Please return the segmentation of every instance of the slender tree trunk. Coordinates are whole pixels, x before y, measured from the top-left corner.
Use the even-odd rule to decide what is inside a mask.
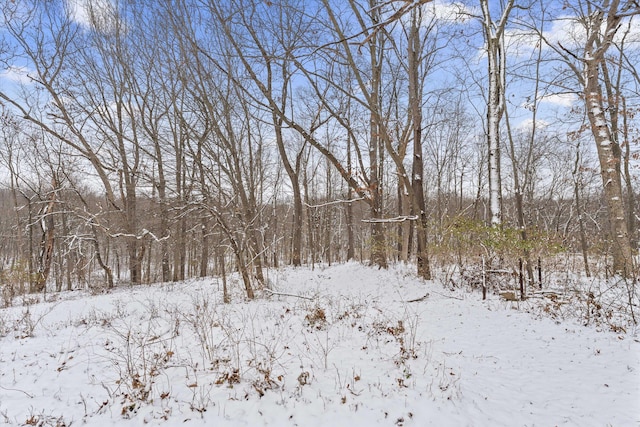
[[[409,68],[409,95],[410,113],[412,117],[413,149],[412,180],[413,198],[412,209],[417,218],[416,226],[417,248],[416,259],[418,276],[428,280],[432,278],[427,243],[428,223],[424,193],[423,178],[424,173],[422,139],[422,90],[418,77],[420,46],[419,28],[421,17],[417,7],[412,13],[412,19],[411,34],[409,40],[408,60]]]
[[[224,251],[220,251],[219,246],[216,250],[218,253],[217,257],[223,284],[223,303],[227,304],[230,303],[230,298],[228,293],[227,280]]]
[[[294,266],[300,266],[302,262],[302,255],[301,257],[302,247],[303,221],[303,204],[299,181],[296,174],[296,178],[292,180],[294,205],[292,238],[291,255],[291,264]]]
[[[623,160],[624,180],[626,189],[627,201],[627,226],[632,248],[638,249],[639,245],[638,234],[639,233],[637,223],[635,209],[636,198],[632,182],[632,175],[630,169],[630,163],[631,155],[630,148],[631,142],[629,138],[629,130],[628,119],[630,114],[627,110],[626,101],[625,97],[622,97],[623,117],[623,141],[624,147]]]
[[[398,224],[398,259],[401,261],[406,263],[409,259],[410,253],[410,241],[412,229],[411,225],[412,221],[404,221]],[[398,200],[398,216],[412,215],[412,202],[409,195],[406,194],[405,185],[400,179],[398,185],[398,190],[397,194]]]
[[[72,290],[72,271],[74,263],[75,254],[72,250],[68,250],[66,255],[64,257],[64,266],[65,264],[64,272],[66,284],[66,290]],[[69,236],[69,232],[70,232],[68,224],[67,214],[62,214],[61,218],[62,226],[62,232],[64,236]]]
[[[330,266],[332,262],[332,257],[331,242],[332,244],[331,233],[334,226],[332,222],[332,211],[329,206],[325,206],[324,211],[324,228],[323,226],[325,253],[325,262],[327,262]],[[331,177],[331,163],[325,158],[326,176],[325,201],[331,201],[333,197]]]
[[[110,289],[114,287],[114,276],[112,270],[108,264],[109,250],[109,240],[106,241],[107,247],[105,251],[106,255],[106,259],[103,257],[98,233],[98,228],[93,218],[89,219],[92,235],[92,240],[94,251],[94,255],[99,266],[104,270],[107,287]],[[84,197],[76,190],[76,192],[80,198],[87,212],[89,211],[89,205]],[[119,257],[116,252],[116,265],[118,277],[119,279]],[[84,269],[80,269],[80,271],[84,276]]]
[[[36,275],[34,269],[34,257],[33,238],[34,240],[33,231],[34,224],[33,221],[33,204],[32,199],[23,194],[27,200],[28,214],[28,267],[29,289],[30,292],[35,292],[35,283]]]
[[[293,195],[294,206],[292,230],[291,255],[291,264],[294,266],[301,266],[301,258],[303,209],[301,192],[300,188],[298,170],[293,167],[287,155],[282,134],[282,119],[277,116],[274,111],[271,116],[275,126],[276,141],[281,160],[291,183]]]
[[[168,282],[171,280],[170,257],[169,240],[165,237],[169,237],[169,215],[168,202],[166,198],[166,180],[164,174],[164,166],[162,158],[162,151],[159,142],[156,140],[156,155],[158,166],[158,181],[157,185],[160,207],[160,236],[163,238],[160,244],[161,258],[161,268],[162,282]]]
[[[309,181],[307,174],[307,169],[305,168],[303,173],[304,187],[304,195],[305,203],[307,207],[307,226],[308,230],[307,245],[309,249],[310,253],[310,257],[312,268],[315,266],[316,260],[316,253],[314,233],[314,222],[315,222],[313,209],[310,204]]]
[[[243,283],[245,287],[245,291],[248,299],[254,299],[255,295],[251,284],[251,280],[246,262],[245,261],[244,256],[240,248],[235,239],[230,239],[231,245],[233,249],[236,259],[238,270],[242,278]]]
[[[18,178],[15,172],[10,151],[9,156],[8,163],[10,171],[10,176],[11,196],[15,218],[16,234],[17,252],[16,257],[21,269],[24,269],[25,251],[24,238],[23,233],[25,229],[23,222],[21,218],[17,195],[18,191],[17,186],[17,180]],[[25,283],[22,278],[25,275],[18,276],[21,277],[19,284],[21,294],[24,290]],[[30,274],[30,262],[28,262],[28,271]],[[30,284],[30,279],[28,278],[28,284]],[[31,229],[30,222],[28,228]],[[30,259],[30,253],[28,259]]]
[[[43,212],[41,222],[43,232],[42,237],[40,254],[37,273],[34,286],[34,292],[40,292],[45,290],[47,281],[49,276],[53,259],[55,236],[55,228],[54,213],[56,198],[57,185],[54,179],[48,202]]]
[[[350,202],[347,203],[346,210],[347,243],[347,261],[353,260],[355,256],[354,229],[353,202],[351,202],[354,194],[352,187],[348,185],[347,198]],[[347,140],[347,171],[349,175],[353,175],[351,148],[351,139],[348,135]]]
[[[381,268],[387,268],[386,245],[384,230],[384,223],[376,220],[382,219],[383,207],[382,176],[380,168],[380,163],[383,151],[382,133],[380,111],[380,93],[382,81],[381,41],[379,33],[374,33],[369,45],[371,66],[371,84],[369,104],[370,112],[369,147],[369,162],[370,170],[369,189],[371,196],[371,213],[374,220],[372,227],[372,234],[371,263]],[[375,25],[379,22],[379,10],[374,1],[370,1],[373,15],[372,20]]]
[[[576,158],[574,164],[573,174],[574,180],[574,195],[575,203],[578,214],[578,222],[579,228],[580,244],[586,277],[591,277],[588,258],[588,247],[584,222],[584,210],[581,203],[581,186],[580,159],[580,146],[578,142],[576,149]]]
[[[261,287],[265,285],[265,280],[263,270],[263,246],[261,243],[261,237],[260,232],[254,224],[250,225],[251,233],[249,237],[251,247],[253,252],[252,256],[254,269],[255,273],[255,277]],[[253,212],[252,211],[253,216],[257,215],[255,204],[252,208]],[[259,222],[252,218],[251,222]],[[255,200],[250,203],[254,204]]]
[[[202,220],[201,229],[201,255],[199,273],[199,277],[203,278],[207,276],[208,272],[209,258],[209,222],[206,216],[203,216]]]
[[[525,219],[523,197],[523,192],[520,180],[520,175],[518,169],[514,142],[511,131],[509,117],[505,113],[506,119],[510,155],[512,167],[513,180],[517,222],[520,233],[520,240],[524,243],[523,256],[527,273],[529,287],[533,287],[535,278],[532,264],[530,251],[527,246],[529,239]],[[533,124],[533,128],[529,144],[533,144],[535,135],[536,107],[534,105]],[[538,93],[536,89],[534,93]]]

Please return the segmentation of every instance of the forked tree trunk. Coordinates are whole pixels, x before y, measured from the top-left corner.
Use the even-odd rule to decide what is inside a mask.
[[[488,75],[489,81],[487,105],[487,138],[488,156],[489,200],[491,215],[491,226],[500,227],[502,223],[502,204],[500,146],[500,122],[505,108],[503,93],[504,88],[506,60],[504,48],[504,32],[507,20],[515,0],[509,0],[504,7],[499,23],[493,22],[490,14],[488,0],[482,0],[481,4],[483,15],[483,24],[488,62]]]

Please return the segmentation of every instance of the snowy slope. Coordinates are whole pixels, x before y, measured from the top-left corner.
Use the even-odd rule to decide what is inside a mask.
[[[92,296],[76,292],[60,295],[56,301],[0,309],[0,424],[56,426],[189,425],[241,426],[500,426],[640,426],[640,344],[634,330],[620,335],[571,322],[557,323],[549,319],[537,319],[496,299],[481,302],[478,294],[453,293],[435,282],[422,282],[404,265],[385,271],[350,263],[331,267],[270,271],[274,289],[281,294],[246,302],[235,284],[232,304],[224,305],[216,279],[117,290],[109,294]]]

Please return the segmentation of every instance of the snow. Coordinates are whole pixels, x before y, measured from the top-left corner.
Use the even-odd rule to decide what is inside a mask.
[[[64,293],[45,303],[30,301],[0,311],[0,424],[117,426],[138,425],[293,426],[521,426],[525,425],[628,426],[640,423],[640,345],[635,330],[615,333],[567,320],[557,321],[515,309],[521,303],[503,301],[493,296],[483,302],[479,294],[444,288],[439,282],[418,280],[410,266],[396,265],[385,271],[352,263],[328,267],[285,269],[268,272],[275,291],[304,297],[278,295],[245,302],[239,281],[232,279],[232,304],[222,304],[221,286],[215,278],[146,287],[122,288],[106,294]]]
[[[594,115],[598,115],[596,118],[595,126],[599,128],[606,127],[607,125],[606,121],[601,117],[598,116],[602,113],[602,111],[599,107],[595,107],[595,108],[590,111],[592,111]]]

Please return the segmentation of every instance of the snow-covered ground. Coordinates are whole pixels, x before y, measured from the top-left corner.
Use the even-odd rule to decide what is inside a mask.
[[[478,293],[451,292],[435,282],[422,282],[404,265],[384,271],[353,263],[329,267],[276,270],[269,273],[277,294],[245,302],[236,283],[231,304],[222,304],[220,285],[215,278],[177,284],[118,289],[111,293],[92,296],[81,292],[63,294],[48,302],[0,309],[0,424],[47,426],[205,425],[216,426],[526,426],[640,426],[640,344],[636,330],[615,333],[567,320],[560,323],[548,318],[537,318],[494,297],[482,302]]]

